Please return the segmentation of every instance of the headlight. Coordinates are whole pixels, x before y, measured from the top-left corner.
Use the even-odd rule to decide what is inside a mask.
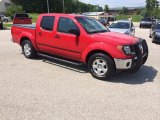
[[[123,46],[118,46],[117,48],[122,51],[127,55],[135,55],[136,54],[133,48],[131,48],[133,47],[129,45],[125,45]]]

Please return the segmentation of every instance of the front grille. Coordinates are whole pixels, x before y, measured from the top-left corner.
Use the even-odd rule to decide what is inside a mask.
[[[137,43],[133,45],[134,52],[135,52],[137,56],[141,54],[141,49],[140,51],[139,43]]]

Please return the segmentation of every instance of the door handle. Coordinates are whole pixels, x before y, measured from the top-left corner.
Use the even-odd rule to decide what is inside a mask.
[[[42,35],[42,33],[40,32],[37,34]]]
[[[59,35],[55,35],[54,38],[60,39],[61,37]]]

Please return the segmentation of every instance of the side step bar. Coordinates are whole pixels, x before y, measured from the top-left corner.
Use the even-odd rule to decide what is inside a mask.
[[[38,53],[38,55],[44,57],[55,60],[67,63],[77,66],[81,66],[84,65],[84,64],[80,62],[70,61],[66,59],[61,58],[49,55],[41,53]]]

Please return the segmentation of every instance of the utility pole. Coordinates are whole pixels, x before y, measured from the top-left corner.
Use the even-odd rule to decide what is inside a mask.
[[[63,1],[63,13],[65,13],[65,5],[64,0]]]
[[[48,13],[50,13],[49,8],[49,1],[47,0],[47,5]]]

